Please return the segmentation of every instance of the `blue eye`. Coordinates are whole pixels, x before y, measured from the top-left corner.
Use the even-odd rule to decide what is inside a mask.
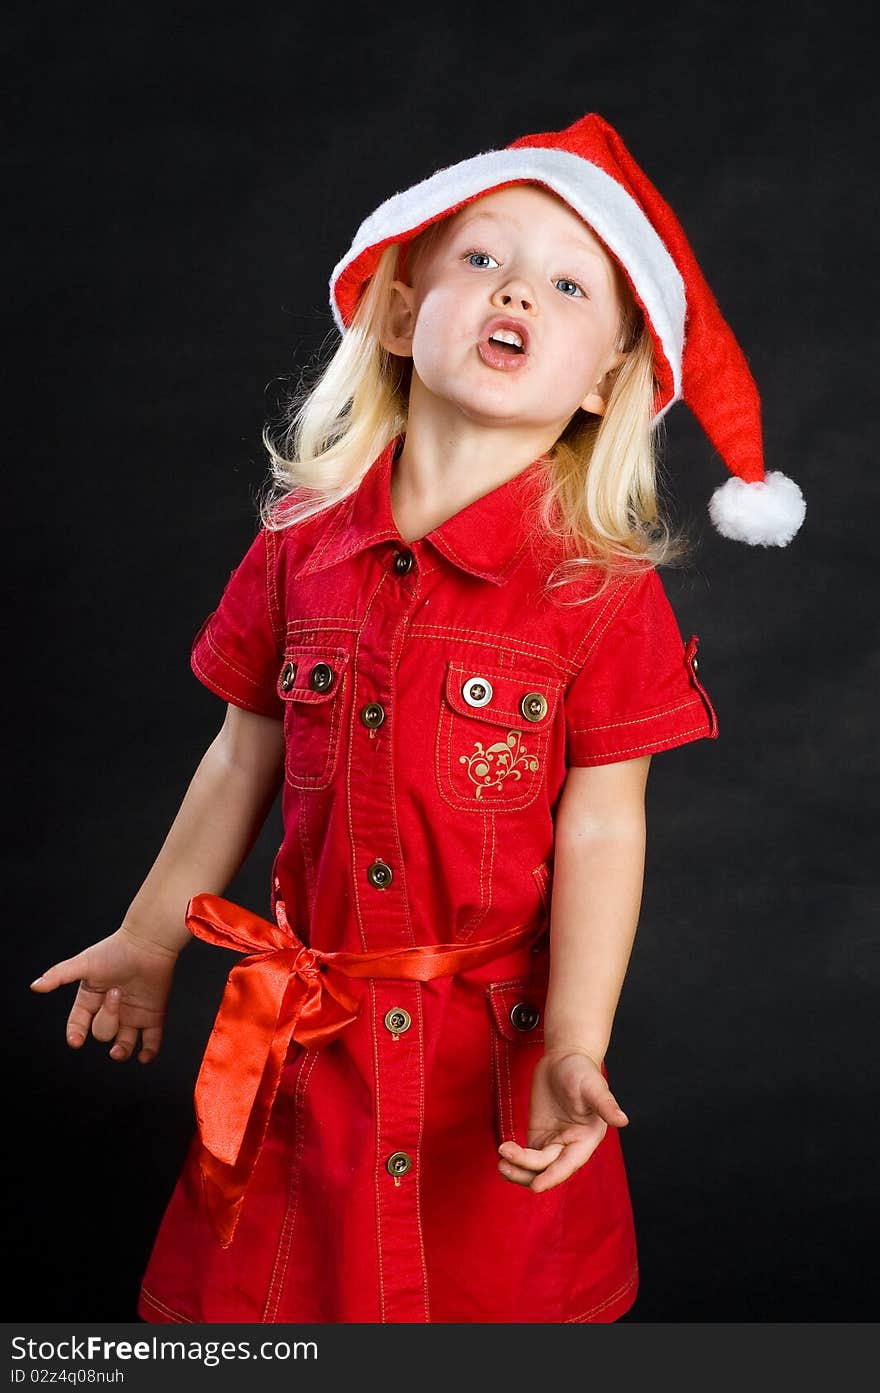
[[[474,265],[474,258],[480,257],[487,261],[494,262],[495,266],[499,265],[495,258],[481,250],[474,250],[464,254],[463,259]],[[487,269],[487,266],[479,266],[474,269]]]
[[[569,298],[576,298],[585,294],[578,284],[564,278],[560,278],[555,281],[556,286],[571,286],[579,294],[575,295],[570,295]],[[563,291],[564,294],[568,295],[568,291]]]

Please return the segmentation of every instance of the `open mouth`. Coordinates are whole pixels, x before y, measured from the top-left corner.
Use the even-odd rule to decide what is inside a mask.
[[[503,352],[512,355],[523,355],[525,351],[520,337],[511,331],[495,331],[486,341]]]

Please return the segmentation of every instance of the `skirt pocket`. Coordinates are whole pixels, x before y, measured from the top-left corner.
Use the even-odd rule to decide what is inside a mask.
[[[534,1068],[544,1052],[544,1013],[548,983],[547,971],[543,971],[487,985],[486,998],[490,1017],[491,1087],[496,1143],[513,1140],[523,1146],[527,1145],[527,1136],[531,1085]]]

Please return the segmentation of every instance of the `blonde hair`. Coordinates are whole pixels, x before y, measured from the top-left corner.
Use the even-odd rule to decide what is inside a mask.
[[[652,425],[654,395],[653,340],[618,264],[613,263],[622,315],[616,350],[629,354],[615,373],[603,417],[579,411],[543,458],[542,488],[533,507],[538,530],[557,540],[563,558],[544,578],[546,595],[590,575],[595,582],[586,596],[579,593],[573,604],[596,598],[621,574],[659,565],[680,564],[689,552],[689,540],[681,533],[673,534],[657,503],[661,422]],[[387,246],[361,296],[350,326],[326,364],[313,363],[311,385],[304,373],[298,390],[288,399],[281,435],[276,441],[265,427],[262,437],[269,456],[269,479],[258,501],[262,525],[280,531],[330,507],[356,490],[371,464],[396,435],[406,430],[412,360],[387,353],[379,339],[392,283],[404,266],[410,279],[442,224],[436,223],[406,248]]]

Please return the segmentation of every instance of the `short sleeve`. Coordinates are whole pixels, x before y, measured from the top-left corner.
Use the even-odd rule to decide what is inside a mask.
[[[623,582],[606,603],[583,645],[583,663],[566,694],[566,733],[568,765],[594,765],[638,757],[700,739],[718,737],[717,717],[709,696],[697,677],[697,635],[691,637],[686,646],[659,575],[653,568],[641,577]]]
[[[217,606],[202,623],[192,643],[190,665],[195,676],[212,691],[230,703],[259,714],[283,719],[284,703],[277,693],[276,684],[283,656],[278,634],[280,619],[278,613],[275,534],[262,527],[241,562],[232,572]]]

